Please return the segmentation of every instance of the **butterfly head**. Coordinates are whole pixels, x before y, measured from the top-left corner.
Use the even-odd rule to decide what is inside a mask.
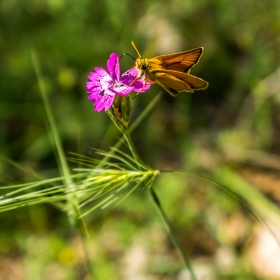
[[[137,58],[136,61],[136,66],[135,64],[137,71],[138,69],[138,78],[143,77],[144,74],[145,76],[145,72],[146,72],[148,68],[148,64],[147,59],[143,58]]]

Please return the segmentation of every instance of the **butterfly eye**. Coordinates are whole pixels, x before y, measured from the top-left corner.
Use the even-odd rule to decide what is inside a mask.
[[[147,68],[148,67],[144,64],[142,64],[141,67],[142,70],[146,70]]]

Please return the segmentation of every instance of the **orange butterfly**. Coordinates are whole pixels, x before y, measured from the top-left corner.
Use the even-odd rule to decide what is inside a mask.
[[[197,48],[192,50],[159,56],[150,59],[142,58],[140,54],[133,41],[131,42],[139,57],[136,60],[136,69],[138,70],[138,74],[136,79],[143,79],[151,83],[155,83],[161,86],[168,92],[173,96],[177,96],[179,92],[193,92],[197,90],[203,90],[208,87],[208,83],[202,79],[189,74],[192,67],[196,65],[199,61],[204,51],[203,47]]]

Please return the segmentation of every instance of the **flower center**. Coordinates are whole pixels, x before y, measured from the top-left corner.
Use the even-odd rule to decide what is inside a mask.
[[[122,84],[118,81],[114,81],[114,88],[118,88],[122,86]]]

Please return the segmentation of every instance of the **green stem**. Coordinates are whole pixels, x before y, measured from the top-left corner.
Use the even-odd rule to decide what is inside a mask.
[[[173,230],[167,217],[161,206],[160,202],[155,192],[152,187],[149,187],[149,192],[154,203],[163,221],[174,246],[177,250],[183,261],[185,265],[188,269],[190,273],[191,280],[196,280],[196,278],[192,269],[191,264],[188,258],[184,252],[183,251],[179,243]],[[129,148],[135,159],[136,163],[140,163],[145,166],[146,166],[141,160],[138,155],[136,150],[130,137],[126,130],[125,132],[123,132],[124,137],[129,147]]]
[[[143,169],[140,166],[141,163],[142,165],[146,166],[141,160],[139,157],[137,152],[127,131],[126,131],[122,133],[124,134],[123,135],[133,156],[135,160],[135,161],[137,164],[139,169]]]
[[[126,133],[129,135],[134,131],[141,122],[151,111],[160,99],[162,97],[163,91],[161,90],[145,108],[137,118],[128,128]],[[115,149],[118,149],[123,143],[124,135],[114,146]],[[119,129],[118,125],[116,123],[113,118],[113,117],[110,113],[110,111],[107,112],[112,121],[113,121],[118,129]],[[106,161],[109,157],[110,156],[105,156],[103,160]],[[113,154],[114,152],[112,149],[109,154]]]
[[[90,279],[94,280],[94,275],[93,268],[91,264],[88,251],[88,247],[87,247],[85,238],[86,238],[87,233],[85,234],[83,230],[83,227],[85,231],[86,229],[86,227],[83,220],[81,220],[82,225],[80,225],[78,229],[82,244],[83,248],[84,254],[86,265],[87,266]]]
[[[149,190],[152,200],[160,215],[163,221],[167,231],[171,239],[174,246],[177,250],[183,261],[187,269],[189,270],[191,279],[194,280],[196,280],[195,274],[194,273],[189,259],[184,252],[178,241],[176,236],[166,215],[162,208],[159,200],[155,192],[151,186],[149,189]]]
[[[191,280],[196,280],[196,278],[192,269],[191,264],[188,258],[184,252],[183,251],[176,237],[168,219],[160,204],[159,200],[155,192],[152,187],[149,187],[148,189],[155,206],[157,209],[164,223],[168,233],[174,246],[177,250],[190,274]],[[108,114],[117,127],[123,134],[123,136],[134,158],[135,162],[138,166],[138,168],[142,170],[144,166],[148,170],[150,169],[147,165],[143,163],[143,162],[138,155],[138,154],[130,137],[128,129],[124,129],[118,125],[110,111],[108,111]]]
[[[135,162],[140,170],[144,170],[141,168],[141,164],[142,165],[146,166],[141,160],[139,157],[137,152],[134,146],[129,134],[129,130],[122,127],[117,123],[114,117],[110,111],[107,112],[109,116],[119,130],[123,135],[124,139],[125,139],[130,150],[134,158]]]
[[[54,116],[51,110],[51,107],[47,95],[47,90],[43,78],[41,71],[39,60],[35,51],[31,51],[31,56],[33,63],[40,90],[48,119],[56,149],[59,156],[59,160],[62,171],[62,174],[65,179],[65,185],[70,189],[76,187],[71,177],[71,173],[65,156],[61,140]],[[75,227],[77,227],[77,217],[80,217],[81,215],[78,205],[78,202],[75,194],[67,194],[67,201],[69,212],[77,214],[75,215],[68,215],[70,224]],[[93,280],[93,273],[85,246],[83,246],[87,264],[89,272]],[[78,227],[82,240],[84,239],[83,234],[80,225]],[[85,230],[86,232],[86,226],[83,220],[80,220]]]

